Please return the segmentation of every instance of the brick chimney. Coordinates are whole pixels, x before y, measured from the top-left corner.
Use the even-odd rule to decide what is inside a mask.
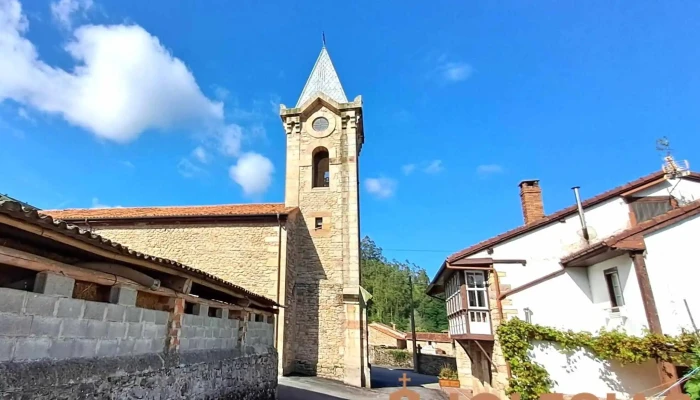
[[[524,180],[519,183],[522,208],[525,224],[529,224],[545,217],[541,189],[539,185],[539,180]]]
[[[392,329],[396,330],[396,327],[395,323],[392,322],[391,325],[392,325]]]

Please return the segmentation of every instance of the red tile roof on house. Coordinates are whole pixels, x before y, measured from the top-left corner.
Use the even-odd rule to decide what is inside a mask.
[[[382,323],[372,322],[369,326],[385,334],[398,340],[406,340],[406,334],[389,326]]]
[[[257,216],[288,215],[297,208],[287,207],[282,203],[268,203],[266,204],[238,204],[191,206],[145,207],[111,208],[85,209],[43,210],[42,213],[60,219],[68,221],[89,220],[139,219],[164,218],[180,217],[184,218],[191,217],[215,217],[238,216]]]
[[[451,343],[452,341],[448,333],[443,333],[421,332],[416,332],[416,341],[428,341],[446,343]],[[408,340],[414,336],[407,334]]]
[[[478,243],[451,255],[447,258],[447,262],[452,262],[459,259],[464,258],[487,249],[500,243],[536,229],[544,226],[550,223],[564,218],[577,212],[577,205],[575,204],[529,224],[521,226],[491,238]],[[583,207],[586,208],[599,204],[621,195],[621,194],[660,179],[664,178],[664,173],[659,171],[627,183],[593,197],[582,202]],[[692,172],[683,179],[700,180],[700,173]]]
[[[672,210],[656,217],[645,221],[633,227],[612,236],[602,241],[572,253],[562,258],[560,262],[563,266],[575,260],[584,259],[590,254],[593,254],[597,250],[608,248],[632,249],[630,245],[641,250],[644,249],[643,235],[653,232],[696,215],[700,214],[700,200],[698,200]]]
[[[369,326],[389,336],[399,340],[410,340],[414,337],[410,333],[406,333],[391,327],[385,324],[376,322],[372,322]],[[447,333],[421,332],[416,332],[416,337],[417,341],[428,341],[450,343],[452,340]]]

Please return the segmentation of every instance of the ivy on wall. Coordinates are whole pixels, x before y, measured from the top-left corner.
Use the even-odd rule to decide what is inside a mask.
[[[586,332],[561,331],[554,328],[531,324],[514,318],[500,324],[497,330],[498,336],[505,359],[510,364],[512,377],[509,383],[508,394],[519,393],[522,400],[537,400],[541,394],[550,393],[554,383],[546,369],[541,365],[531,360],[529,352],[533,347],[531,341],[540,341],[555,342],[565,351],[575,351],[584,348],[592,352],[595,357],[608,360],[615,360],[623,364],[638,364],[650,359],[685,364],[693,349],[698,347],[698,338],[691,334],[683,334],[677,337],[655,334],[648,332],[641,336],[631,336],[619,331],[602,331],[596,335]]]

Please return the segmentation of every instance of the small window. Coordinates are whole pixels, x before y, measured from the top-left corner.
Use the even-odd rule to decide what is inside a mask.
[[[634,199],[630,201],[630,206],[637,224],[649,220],[672,210],[674,206],[674,199],[670,197],[647,197]]]
[[[605,278],[611,302],[611,307],[616,311],[620,307],[624,306],[624,300],[618,272],[616,268],[612,268],[604,271]]]
[[[323,227],[323,218],[321,217],[316,217],[315,220],[315,229],[322,229]]]
[[[467,287],[467,291],[468,305],[469,309],[488,309],[486,279],[483,271],[465,271]]]
[[[327,149],[323,148],[319,148],[314,151],[313,157],[313,167],[312,165],[313,173],[313,178],[312,187],[329,187],[329,181],[330,177],[329,170],[329,154]]]

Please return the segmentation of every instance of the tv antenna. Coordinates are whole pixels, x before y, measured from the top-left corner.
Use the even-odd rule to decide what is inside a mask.
[[[673,156],[669,141],[665,136],[657,140],[656,145],[656,150],[665,153],[664,160],[662,167],[666,179],[676,179],[690,174],[689,164],[687,160],[676,161]]]

